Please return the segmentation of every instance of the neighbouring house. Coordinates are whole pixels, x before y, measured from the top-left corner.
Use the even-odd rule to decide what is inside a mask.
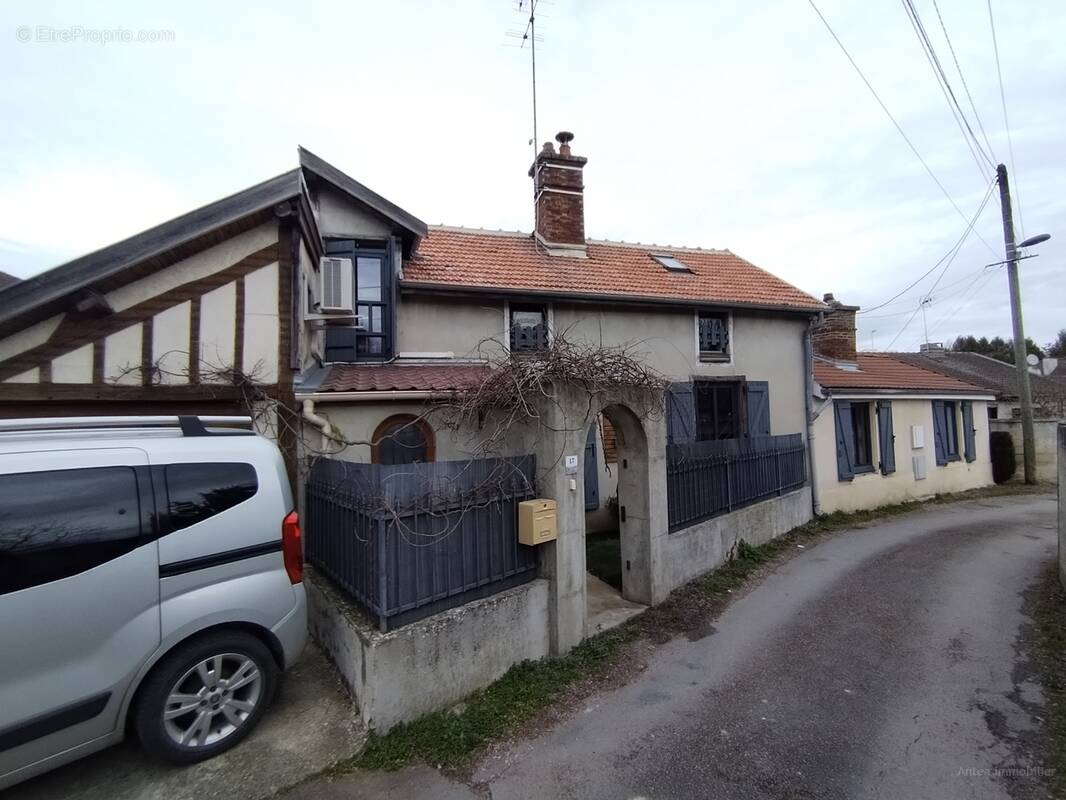
[[[992,484],[987,406],[995,400],[992,391],[909,361],[894,353],[857,353],[855,334],[856,306],[844,305],[828,294],[824,297],[829,307],[820,326],[814,331],[814,381],[823,394],[817,401],[813,438],[815,494],[819,512],[860,510]]]
[[[615,529],[620,611],[662,601],[676,587],[725,561],[741,539],[758,544],[809,520],[812,511],[807,441],[811,392],[810,330],[824,304],[727,250],[657,246],[589,239],[584,230],[584,157],[572,154],[569,133],[539,151],[531,168],[535,229],[527,233],[429,226],[303,148],[295,170],[0,291],[0,415],[254,413],[261,429],[281,444],[305,520],[314,631],[332,655],[368,722],[380,729],[458,700],[524,659],[564,653],[599,627],[586,573],[585,531]],[[529,398],[530,414],[503,430],[490,454],[483,445],[498,417],[491,410],[458,424],[448,418],[449,405],[486,387],[504,364],[538,364],[566,343],[591,359],[612,358],[667,380],[593,388],[568,378]],[[518,543],[519,503],[536,498],[555,506],[556,538],[534,547]]]
[[[995,402],[988,405],[989,426],[992,431],[1004,431],[1011,435],[1018,465],[1023,464],[1024,458],[1019,381],[1015,365],[1006,363],[982,354],[947,350],[935,343],[923,347],[920,353],[898,353],[897,358],[985,388],[995,394]],[[1055,483],[1057,479],[1057,424],[1066,420],[1066,383],[1055,378],[1054,359],[1044,359],[1042,365],[1050,374],[1038,374],[1031,369],[1029,379],[1034,409],[1034,434],[1037,480]],[[1015,473],[1016,481],[1024,478],[1020,466]]]

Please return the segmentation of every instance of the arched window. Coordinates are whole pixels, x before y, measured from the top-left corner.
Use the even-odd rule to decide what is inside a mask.
[[[371,450],[372,463],[390,465],[433,462],[435,454],[434,434],[431,427],[423,420],[409,414],[398,414],[389,417],[379,424],[373,435]]]

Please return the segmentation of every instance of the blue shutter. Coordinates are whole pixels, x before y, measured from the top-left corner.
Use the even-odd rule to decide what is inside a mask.
[[[596,510],[599,506],[598,477],[598,469],[596,451],[596,423],[594,423],[589,430],[584,452],[584,478],[585,510]]]
[[[693,387],[691,383],[675,383],[667,390],[666,397],[667,431],[668,443],[686,443],[695,440],[695,405]]]
[[[945,465],[948,463],[946,442],[946,411],[944,401],[932,401],[934,445],[936,465]]]
[[[881,472],[886,475],[894,473],[896,469],[894,450],[894,436],[891,401],[879,401],[877,405],[877,414],[880,467]]]
[[[973,421],[973,410],[971,401],[962,401],[962,415],[965,461],[972,462],[976,459],[975,442],[975,431]]]
[[[839,480],[846,481],[852,480],[854,476],[855,451],[854,434],[852,419],[852,410],[850,402],[844,401],[837,401],[834,405],[838,475]]]
[[[751,437],[770,436],[769,384],[764,381],[751,381],[746,383],[747,401],[747,412],[748,432]]]

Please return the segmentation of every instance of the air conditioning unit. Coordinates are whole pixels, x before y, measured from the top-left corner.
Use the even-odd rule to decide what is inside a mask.
[[[322,257],[320,263],[320,293],[319,310],[325,314],[338,314],[351,315],[353,311],[353,267],[351,259],[330,257]]]

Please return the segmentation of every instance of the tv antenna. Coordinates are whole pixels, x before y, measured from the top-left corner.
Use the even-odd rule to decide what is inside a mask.
[[[518,47],[523,50],[528,41],[531,57],[532,111],[533,135],[529,142],[536,154],[538,138],[537,131],[536,55],[536,42],[544,42],[543,37],[536,33],[536,21],[537,7],[542,0],[516,0],[516,10],[524,15],[528,12],[528,19],[526,19],[524,29],[507,31],[507,35],[521,40]]]

